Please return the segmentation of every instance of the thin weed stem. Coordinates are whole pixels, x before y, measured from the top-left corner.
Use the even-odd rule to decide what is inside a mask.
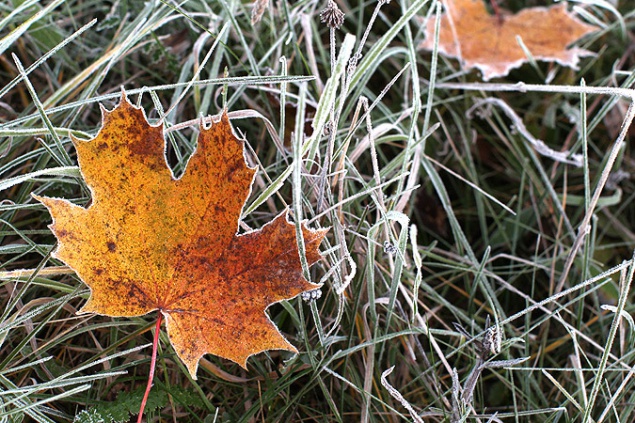
[[[156,323],[153,341],[150,369],[147,386],[141,403],[137,421],[137,423],[142,423],[144,410],[152,387],[156,365],[156,361],[158,349],[158,343],[160,334],[160,330],[163,316],[159,311]]]

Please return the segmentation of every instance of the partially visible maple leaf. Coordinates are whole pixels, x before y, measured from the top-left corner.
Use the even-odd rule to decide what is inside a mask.
[[[102,109],[103,125],[97,136],[89,142],[73,138],[81,171],[92,194],[92,204],[86,209],[62,199],[33,196],[48,208],[53,218],[52,229],[60,244],[53,255],[68,264],[91,289],[91,296],[80,312],[114,316],[140,316],[157,309],[165,316],[167,332],[176,352],[195,379],[200,357],[208,353],[229,359],[245,367],[249,356],[266,350],[279,349],[298,352],[281,334],[264,311],[270,305],[320,287],[304,279],[297,246],[295,226],[289,222],[285,211],[259,230],[236,235],[243,205],[250,192],[256,169],[246,166],[242,143],[234,135],[226,114],[208,129],[201,126],[197,149],[190,159],[182,177],[176,180],[165,161],[163,127],[149,125],[142,109],[132,106],[123,93],[121,103],[111,112]],[[302,230],[308,263],[312,264],[320,258],[318,247],[327,230],[309,230],[303,223]]]
[[[594,54],[581,48],[565,48],[570,44],[587,34],[596,30],[596,27],[583,23],[567,11],[567,3],[561,3],[547,8],[539,7],[525,9],[514,15],[495,16],[488,14],[483,0],[444,0],[445,11],[441,17],[439,37],[439,52],[460,60],[464,69],[478,68],[481,72],[484,80],[507,75],[511,69],[519,67],[527,60],[527,56],[517,41],[518,36],[534,58],[538,60],[557,62],[564,66],[576,67],[580,56]],[[426,22],[424,42],[420,43],[419,49],[433,50],[435,19],[431,18]]]

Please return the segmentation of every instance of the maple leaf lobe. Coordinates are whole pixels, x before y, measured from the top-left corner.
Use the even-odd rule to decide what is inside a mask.
[[[519,36],[534,58],[545,61],[554,61],[566,66],[576,68],[580,56],[591,55],[591,52],[578,48],[566,49],[568,45],[598,28],[579,21],[575,16],[568,12],[566,3],[561,3],[547,8],[539,7],[525,9],[514,15],[504,15],[500,17],[489,15],[482,0],[446,0],[444,3],[446,11],[441,15],[439,38],[439,51],[447,56],[458,58],[465,69],[477,68],[481,71],[484,80],[507,75],[511,69],[519,67],[528,59],[515,37]],[[418,46],[422,49],[433,50],[435,19],[431,18],[426,23],[424,41]]]
[[[197,148],[180,179],[175,179],[165,160],[165,143],[162,126],[149,124],[142,109],[132,106],[124,95],[119,105],[111,111],[103,111],[103,125],[96,137],[88,141],[73,139],[81,172],[92,193],[92,203],[86,209],[62,199],[33,196],[48,208],[53,218],[51,228],[59,242],[54,255],[73,268],[91,290],[90,298],[80,311],[112,316],[140,316],[157,309],[165,315],[167,332],[175,350],[195,379],[199,359],[207,353],[227,358],[245,367],[248,356],[270,349],[297,351],[281,334],[265,312],[269,305],[319,287],[303,277],[295,236],[295,226],[289,222],[285,211],[260,230],[237,235],[238,225],[244,202],[250,193],[255,170],[246,165],[243,153],[243,143],[234,135],[226,113],[208,129],[201,125]],[[327,230],[311,230],[303,223],[302,228],[308,264],[312,264],[320,258],[318,247]]]

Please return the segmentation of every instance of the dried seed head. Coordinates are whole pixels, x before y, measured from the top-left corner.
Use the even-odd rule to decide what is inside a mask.
[[[325,9],[320,12],[320,20],[328,26],[333,29],[339,29],[343,23],[345,15],[339,8],[336,3],[332,0],[328,0],[328,3]]]
[[[254,25],[260,21],[267,8],[269,4],[269,0],[256,0],[254,3],[252,11],[251,20],[252,25]]]

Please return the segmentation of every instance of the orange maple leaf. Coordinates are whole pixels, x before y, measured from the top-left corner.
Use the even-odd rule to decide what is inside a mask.
[[[246,367],[247,357],[262,351],[276,349],[298,352],[281,334],[264,311],[270,305],[319,287],[303,277],[296,239],[295,225],[288,223],[286,211],[259,230],[237,235],[238,222],[256,171],[245,164],[242,142],[235,137],[226,114],[208,130],[201,125],[197,149],[190,159],[182,177],[177,180],[165,162],[163,127],[149,124],[142,109],[132,106],[122,93],[122,101],[112,112],[103,109],[103,126],[96,137],[88,142],[73,138],[81,171],[92,194],[92,204],[86,209],[62,199],[34,196],[48,208],[53,218],[51,228],[60,243],[53,255],[72,267],[91,290],[91,296],[80,312],[114,316],[141,316],[158,309],[165,317],[167,332],[176,352],[194,379],[200,358],[207,353],[226,358]],[[308,263],[312,264],[320,258],[318,247],[327,230],[310,230],[303,223],[302,230]]]
[[[477,68],[481,71],[484,80],[507,75],[511,69],[519,67],[528,60],[526,54],[517,41],[517,37],[521,38],[523,43],[535,59],[546,61],[554,61],[566,66],[576,68],[580,56],[594,54],[586,50],[578,48],[567,49],[566,47],[581,37],[598,29],[580,21],[568,11],[566,3],[558,4],[547,8],[539,7],[525,9],[514,15],[489,16],[482,0],[444,0],[445,12],[441,17],[439,37],[439,51],[448,56],[458,58],[461,62],[464,69]],[[424,42],[420,43],[419,48],[433,50],[435,19],[431,18],[426,22]]]

